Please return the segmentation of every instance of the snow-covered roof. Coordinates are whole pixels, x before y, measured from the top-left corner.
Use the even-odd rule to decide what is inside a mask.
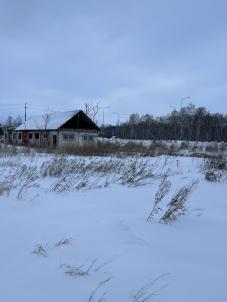
[[[71,118],[79,113],[79,109],[74,111],[60,112],[52,112],[54,113],[40,115],[34,116],[28,119],[28,120],[14,130],[55,130],[59,128],[64,124]]]

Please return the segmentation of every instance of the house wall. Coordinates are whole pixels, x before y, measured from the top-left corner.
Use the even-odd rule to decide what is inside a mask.
[[[48,141],[47,136],[48,138],[48,132],[46,131],[13,131],[12,134],[12,143],[15,144],[23,144],[35,146],[39,146],[48,145]]]
[[[9,144],[13,143],[13,130],[7,130],[9,129],[5,130],[4,131],[4,143],[6,144],[10,143]]]
[[[87,130],[82,130],[78,131],[66,129],[63,129],[58,132],[58,146],[61,147],[73,147],[73,146],[77,147],[79,146],[80,147],[88,145],[92,145],[97,144],[97,139],[98,133],[97,131]]]
[[[34,146],[47,146],[55,148],[56,147],[76,147],[80,146],[93,145],[97,143],[98,132],[94,130],[78,130],[66,129],[62,129],[57,131],[50,130],[46,131],[13,131],[10,137],[13,144],[24,144]]]

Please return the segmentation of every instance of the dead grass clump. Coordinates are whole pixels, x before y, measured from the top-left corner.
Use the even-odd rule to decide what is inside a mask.
[[[120,162],[111,158],[107,161],[103,159],[90,159],[89,161],[84,158],[80,158],[68,159],[67,157],[61,156],[62,157],[57,157],[49,161],[44,162],[40,170],[40,174],[44,177],[49,176],[57,177],[64,176],[67,174],[81,174],[85,173],[92,172],[93,174],[98,173],[106,174],[110,172],[115,172],[119,170]]]
[[[94,259],[91,263],[87,265],[73,266],[66,264],[61,264],[63,265],[59,266],[65,270],[65,274],[72,277],[83,277],[87,276],[92,273],[96,273],[102,269],[107,265],[113,261],[111,260],[102,263],[98,263],[98,259]]]
[[[87,190],[106,187],[114,183],[118,183],[129,186],[140,186],[146,184],[150,179],[154,177],[153,170],[153,166],[149,161],[137,156],[138,157],[132,157],[124,161],[123,159],[111,159],[107,161],[104,159],[93,159],[88,161],[84,159],[71,159],[71,160],[64,158],[55,159],[52,161],[44,163],[41,169],[41,175],[44,176],[50,175],[58,178],[51,186],[51,191],[59,192],[79,190]]]
[[[42,165],[40,169],[40,173],[42,177],[50,176],[57,177],[58,177],[67,172],[67,169],[69,165],[69,160],[65,157],[57,157],[45,162]],[[70,163],[72,163],[71,161]]]
[[[151,221],[154,216],[154,215],[158,214],[162,210],[160,206],[161,201],[163,200],[165,196],[169,193],[171,187],[171,183],[168,178],[168,170],[162,177],[160,182],[159,185],[158,189],[155,195],[155,198],[153,207],[147,219],[147,221]]]
[[[211,156],[204,161],[204,168],[210,170],[212,169],[217,170],[227,170],[227,158],[225,154],[223,153],[221,153],[215,156]]]
[[[136,186],[140,186],[146,184],[147,180],[148,180],[154,177],[153,171],[153,167],[150,164],[148,160],[146,161],[142,160],[138,157],[134,158],[133,158],[126,162],[122,164],[119,171],[121,184],[135,187]]]
[[[37,167],[29,166],[25,166],[20,170],[18,188],[17,197],[20,201],[24,195],[27,191],[28,189],[32,188],[36,188],[39,186],[37,182],[36,181],[38,180],[39,176]]]
[[[96,261],[95,259],[90,265],[86,267],[83,265],[76,267],[75,267],[68,265],[63,264],[61,267],[65,269],[65,275],[67,275],[71,277],[81,277],[88,276],[92,269]]]
[[[163,274],[155,279],[150,281],[147,283],[142,287],[134,294],[132,295],[131,300],[133,302],[148,302],[152,301],[155,296],[157,296],[158,292],[167,286],[163,286],[157,289],[155,288],[157,283],[162,279],[168,275],[169,274]]]
[[[108,278],[104,280],[100,282],[99,282],[98,286],[93,290],[88,299],[88,302],[104,302],[108,300],[106,300],[107,294],[107,292],[102,292],[104,293],[99,294],[99,292],[111,279],[112,278]]]
[[[206,180],[211,182],[222,181],[220,180],[225,180],[227,173],[227,158],[225,154],[224,153],[220,153],[220,154],[214,156],[210,156],[210,157],[205,159],[204,161],[202,170]]]
[[[5,159],[0,161],[0,167],[4,168],[8,168],[17,167],[21,164],[17,161],[19,161],[19,158],[17,157],[15,158],[9,158],[11,159],[7,158]]]
[[[216,171],[207,171],[205,174],[205,179],[210,182],[215,182],[220,181],[220,180],[222,176],[221,174]]]
[[[9,170],[4,178],[4,180],[3,185],[8,196],[13,189],[17,189],[17,199],[22,199],[25,194],[28,190],[28,189],[38,187],[38,183],[36,182],[39,178],[38,168],[35,166],[20,165],[18,162],[18,166],[12,167],[11,166]]]
[[[102,185],[99,182],[103,180],[101,177],[97,178],[94,178],[92,173],[90,172],[86,173],[82,174],[83,173],[75,174],[71,174],[65,175],[57,179],[57,180],[51,187],[51,191],[57,192],[59,193],[67,191],[71,191],[88,190],[98,188]]]
[[[4,181],[4,185],[6,189],[5,191],[7,192],[7,195],[8,197],[11,191],[11,190],[16,188],[18,183],[18,179],[20,176],[20,174],[19,174],[22,167],[18,167],[14,168],[11,167],[9,171],[8,172],[7,176],[5,176]]]
[[[153,299],[160,291],[166,287],[166,285],[164,285],[158,288],[157,287],[158,282],[163,278],[169,274],[164,274],[155,279],[148,282],[144,285],[137,291],[133,294],[132,293],[130,301],[135,302],[148,302],[153,301]],[[103,302],[107,301],[107,292],[106,290],[101,293],[99,292],[105,287],[107,283],[111,281],[111,277],[106,279],[98,283],[98,285],[92,292],[89,297],[87,301],[90,302]]]
[[[62,239],[55,243],[55,246],[58,247],[59,247],[71,244],[71,243],[73,239],[71,238],[66,238]]]
[[[172,199],[168,205],[167,209],[163,216],[161,218],[159,222],[162,223],[167,224],[173,222],[179,217],[186,214],[187,212],[186,202],[190,194],[191,194],[195,187],[198,183],[197,179],[196,181],[192,181],[189,185],[184,186],[178,190],[176,194],[174,195]]]
[[[37,256],[47,257],[47,252],[45,248],[42,244],[37,244],[32,252],[34,254],[39,255]]]

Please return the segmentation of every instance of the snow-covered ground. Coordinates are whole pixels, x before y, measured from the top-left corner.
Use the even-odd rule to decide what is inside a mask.
[[[210,183],[205,180],[201,171],[202,159],[183,157],[159,157],[142,159],[153,174],[135,184],[126,182],[116,176],[122,164],[133,159],[126,158],[76,158],[76,163],[80,162],[85,165],[95,161],[117,163],[112,169],[114,176],[106,181],[106,172],[93,170],[85,186],[72,186],[64,190],[53,190],[59,182],[64,182],[62,175],[49,176],[44,173],[23,187],[21,175],[12,180],[15,171],[23,173],[23,165],[40,168],[46,163],[53,161],[54,155],[36,155],[34,156],[13,155],[8,157],[0,156],[0,182],[3,187],[8,175],[12,175],[11,180],[13,184],[8,196],[3,188],[0,200],[0,301],[9,302],[63,302],[86,302],[91,301],[125,302],[129,301],[140,302],[145,301],[138,291],[145,286],[146,295],[152,294],[150,301],[165,302],[200,302],[227,301],[226,281],[227,277],[227,241],[226,237],[227,221],[227,187],[225,182]],[[167,203],[180,187],[195,179],[200,182],[187,200],[188,214],[169,224],[160,224],[159,219],[162,212],[155,216],[151,222],[146,221],[152,208],[160,180],[160,175],[169,169],[171,190],[163,201],[162,208],[165,209]],[[22,194],[18,197],[18,189],[22,187]],[[68,183],[67,173],[68,169],[64,175]],[[72,156],[65,160],[74,160]],[[78,178],[71,180],[78,183]],[[75,169],[82,168],[75,165]]]

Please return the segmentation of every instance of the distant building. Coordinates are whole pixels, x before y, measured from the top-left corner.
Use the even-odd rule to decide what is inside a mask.
[[[58,112],[36,116],[30,118],[20,126],[14,129],[5,129],[4,134],[4,139],[5,143],[11,143],[20,145],[43,146],[57,147],[82,146],[96,144],[98,134],[100,130],[98,126],[81,110],[76,111]]]

